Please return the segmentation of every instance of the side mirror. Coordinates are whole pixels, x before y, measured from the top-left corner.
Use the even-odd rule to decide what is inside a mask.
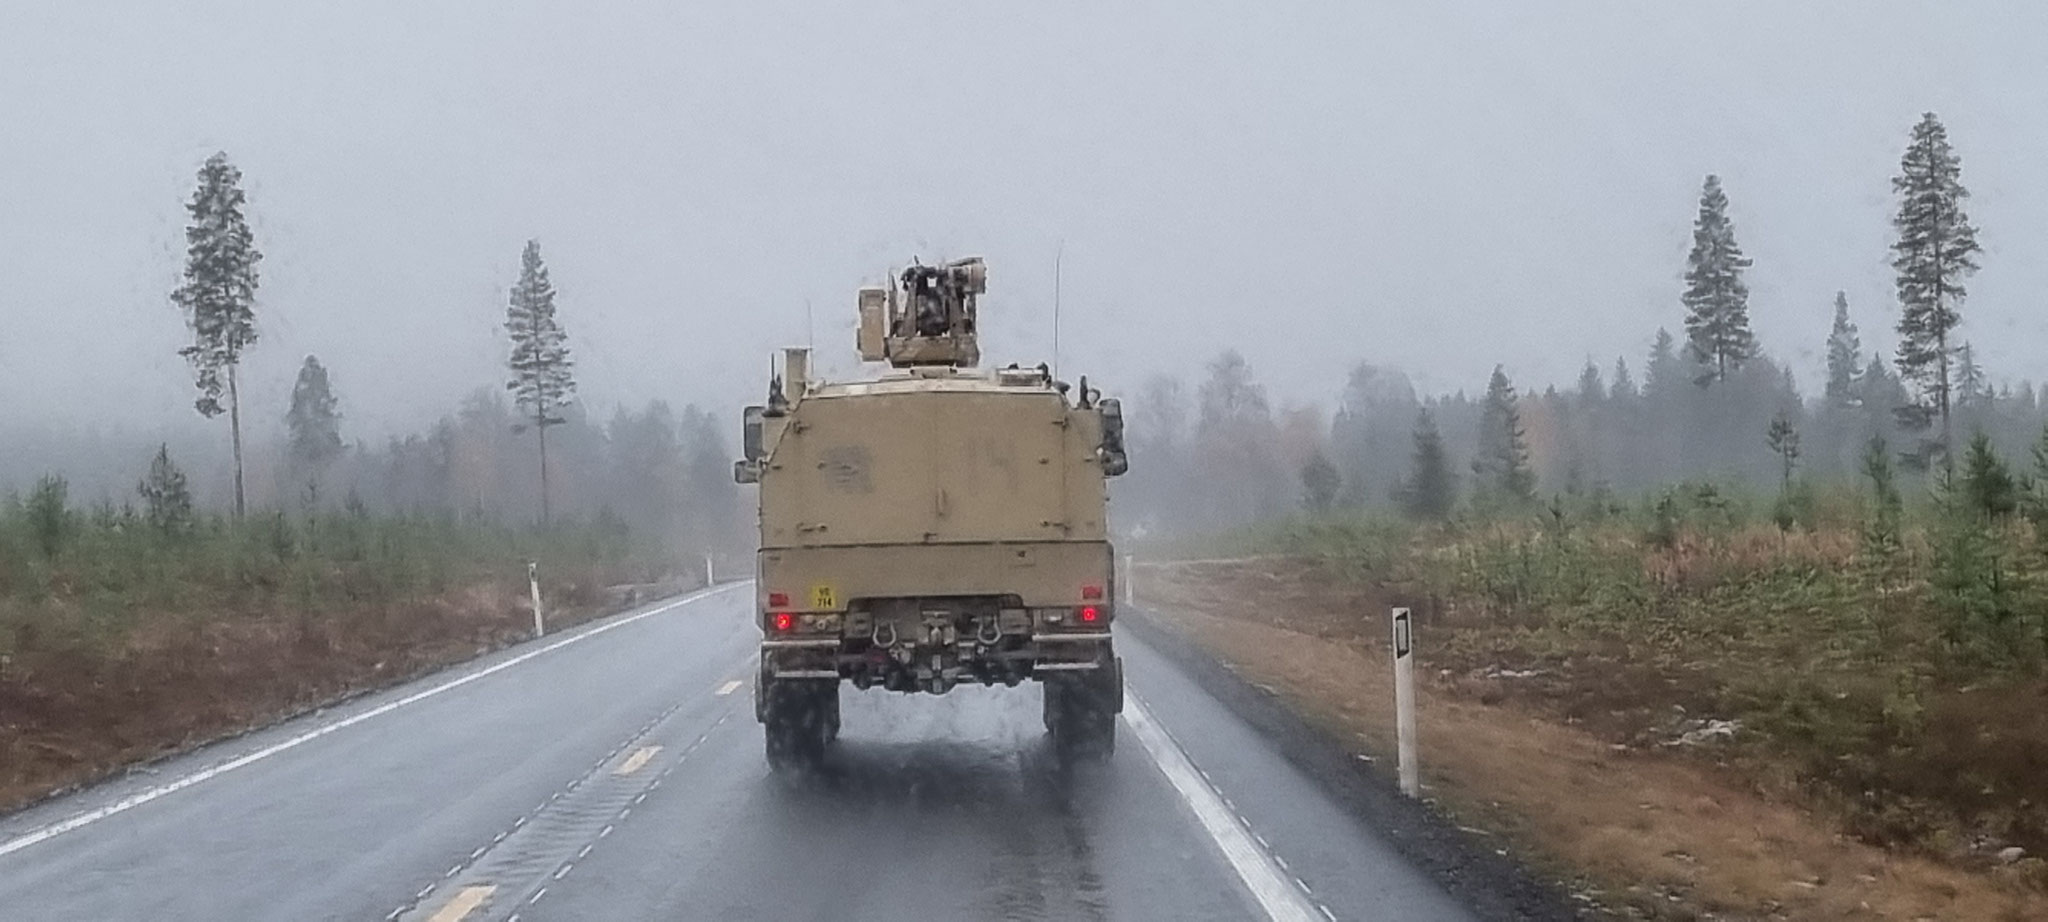
[[[1124,440],[1124,428],[1120,402],[1117,398],[1103,398],[1097,402],[1102,424],[1102,443],[1100,448],[1105,476],[1118,476],[1128,471],[1128,461]]]
[[[742,443],[743,459],[748,463],[760,461],[765,455],[765,449],[763,431],[763,420],[765,408],[761,406],[748,406],[743,412],[743,430]]]
[[[734,481],[739,484],[754,484],[759,482],[759,468],[756,464],[746,461],[735,461],[734,466]]]

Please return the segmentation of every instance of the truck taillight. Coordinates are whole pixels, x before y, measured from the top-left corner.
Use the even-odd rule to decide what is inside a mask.
[[[1103,597],[1103,587],[1099,585],[1084,585],[1081,590],[1081,597],[1085,600],[1101,600]]]
[[[1100,617],[1100,612],[1098,608],[1094,606],[1085,606],[1079,609],[1079,620],[1084,623],[1094,623],[1098,621]]]
[[[767,602],[770,607],[787,607],[789,604],[789,595],[785,592],[773,592],[768,592]]]
[[[773,623],[775,630],[785,632],[792,630],[795,625],[795,618],[793,614],[786,612],[773,614]]]

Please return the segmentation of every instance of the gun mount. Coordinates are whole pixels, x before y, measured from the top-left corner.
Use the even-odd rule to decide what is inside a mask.
[[[896,367],[931,365],[974,367],[979,361],[976,297],[986,291],[986,269],[981,257],[968,257],[937,266],[911,265],[891,285],[862,288],[859,293],[859,350],[863,361],[886,361]]]

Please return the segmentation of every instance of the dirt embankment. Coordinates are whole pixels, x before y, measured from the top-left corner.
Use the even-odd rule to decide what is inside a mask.
[[[2048,898],[2028,882],[2028,864],[1971,868],[1863,844],[1844,833],[1840,818],[1756,776],[1757,762],[1722,759],[1719,748],[1735,729],[1685,709],[1685,680],[1617,658],[1585,657],[1593,665],[1565,674],[1479,663],[1470,652],[1431,650],[1428,623],[1418,626],[1419,725],[1426,794],[1459,823],[1494,839],[1568,885],[1604,915],[1662,919],[2048,919]],[[1388,599],[1373,587],[1337,580],[1306,563],[1270,558],[1254,561],[1140,565],[1140,600],[1161,622],[1192,637],[1245,679],[1270,689],[1310,721],[1390,773],[1393,769],[1391,673],[1386,648]]]
[[[401,681],[514,643],[531,636],[531,610],[522,584],[482,584],[433,596],[293,615],[222,613],[160,615],[142,619],[109,644],[33,649],[0,662],[0,813],[54,793],[211,740],[268,724],[287,715]],[[549,612],[550,628],[568,627],[629,603],[639,595],[565,586]]]

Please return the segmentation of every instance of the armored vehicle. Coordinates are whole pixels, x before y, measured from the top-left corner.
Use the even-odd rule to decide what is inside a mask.
[[[747,407],[737,481],[759,484],[758,615],[763,636],[754,698],[770,764],[780,771],[817,761],[838,732],[840,687],[942,694],[963,683],[1012,687],[1031,680],[1043,686],[1044,723],[1062,756],[1100,756],[1111,750],[1122,701],[1122,668],[1112,643],[1116,575],[1106,529],[1106,480],[1127,468],[1119,401],[1057,380],[1045,365],[979,370],[976,303],[987,287],[984,262],[973,258],[906,269],[888,284],[859,290],[858,350],[863,361],[888,363],[886,373],[841,384],[813,379],[807,350],[790,348],[762,406]]]

